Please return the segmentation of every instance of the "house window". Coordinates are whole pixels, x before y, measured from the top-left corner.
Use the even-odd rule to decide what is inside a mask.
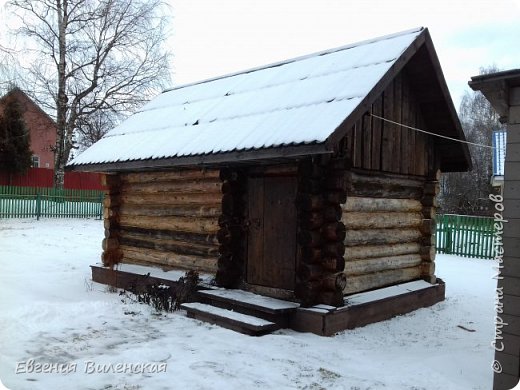
[[[39,156],[35,155],[33,155],[32,158],[32,167],[36,167],[36,168],[40,167],[40,160]]]

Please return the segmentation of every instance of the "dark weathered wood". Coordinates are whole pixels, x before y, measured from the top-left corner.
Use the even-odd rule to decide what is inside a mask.
[[[403,97],[402,94],[402,82],[403,74],[401,73],[394,78],[393,83],[393,101],[394,99],[392,118],[396,123],[402,123],[402,113],[401,113]],[[392,162],[392,171],[398,173],[402,172],[401,166],[403,158],[406,158],[406,156],[402,156],[401,152],[402,146],[404,146],[401,142],[401,127],[394,125],[392,129],[393,131],[393,149],[392,153],[393,157]]]
[[[347,284],[347,277],[343,272],[335,274],[330,274],[323,278],[322,281],[322,285],[325,290],[336,291],[342,292],[345,288]]]
[[[320,264],[323,269],[333,273],[343,271],[345,267],[345,261],[344,257],[340,256],[336,256],[338,257],[328,257],[321,260]]]
[[[298,268],[296,273],[299,280],[302,281],[317,280],[321,280],[324,270],[320,265],[314,264],[308,264],[302,263]]]
[[[371,170],[380,170],[381,168],[382,139],[382,124],[381,120],[373,117],[371,117],[372,137],[372,145],[371,149],[372,153],[371,158]],[[383,105],[382,96],[375,100],[372,106],[372,113],[379,116],[383,115]]]
[[[322,226],[321,231],[322,236],[325,240],[332,241],[343,241],[346,235],[346,229],[345,225],[341,222],[332,222],[326,224]]]
[[[294,278],[296,263],[296,210],[294,201],[296,196],[297,181],[295,176],[279,177],[269,177],[250,178],[249,183],[250,202],[249,211],[249,245],[247,281],[252,284],[291,290],[294,288]]]
[[[324,241],[321,234],[320,230],[301,230],[298,234],[298,242],[301,246],[306,247],[316,248],[320,248]]]

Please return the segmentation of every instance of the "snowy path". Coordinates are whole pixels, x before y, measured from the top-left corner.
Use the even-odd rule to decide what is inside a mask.
[[[467,259],[444,255],[438,256],[437,273],[447,283],[447,300],[430,308],[327,338],[285,330],[257,339],[183,317],[182,313],[156,315],[148,306],[121,301],[121,297],[104,286],[90,282],[89,264],[98,262],[103,229],[100,220],[0,220],[0,379],[9,389],[241,389],[411,389],[490,389],[492,378],[491,372],[495,281],[492,261]],[[166,373],[85,373],[93,365],[115,368],[117,363],[167,363]],[[16,362],[24,362],[33,358],[35,363],[77,363],[76,372],[67,373],[15,373]],[[458,324],[476,331],[471,332],[461,329]]]

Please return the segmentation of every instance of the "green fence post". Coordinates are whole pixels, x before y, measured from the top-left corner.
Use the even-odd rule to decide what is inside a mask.
[[[99,198],[100,205],[99,206],[99,220],[102,220],[103,218],[103,204],[104,194],[102,193],[100,193]]]
[[[36,199],[36,212],[37,220],[39,221],[41,213],[41,197],[39,192],[37,192]]]

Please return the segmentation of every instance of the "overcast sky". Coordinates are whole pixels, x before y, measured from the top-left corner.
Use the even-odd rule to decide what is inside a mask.
[[[171,0],[173,19],[171,46],[174,54],[173,67],[175,85],[232,72],[362,40],[422,26],[429,28],[454,101],[457,108],[471,76],[478,74],[480,67],[496,64],[501,69],[520,68],[520,0],[348,0]]]
[[[457,108],[471,76],[478,74],[480,67],[494,64],[502,69],[520,68],[520,0],[276,0],[166,0],[171,4],[172,24],[169,45],[173,53],[173,83],[178,85],[274,62],[375,37],[422,26],[429,28],[454,101]],[[0,43],[5,37],[5,31],[0,31]],[[0,17],[6,18],[5,10],[0,9]],[[6,0],[0,0],[0,5],[5,4]]]

